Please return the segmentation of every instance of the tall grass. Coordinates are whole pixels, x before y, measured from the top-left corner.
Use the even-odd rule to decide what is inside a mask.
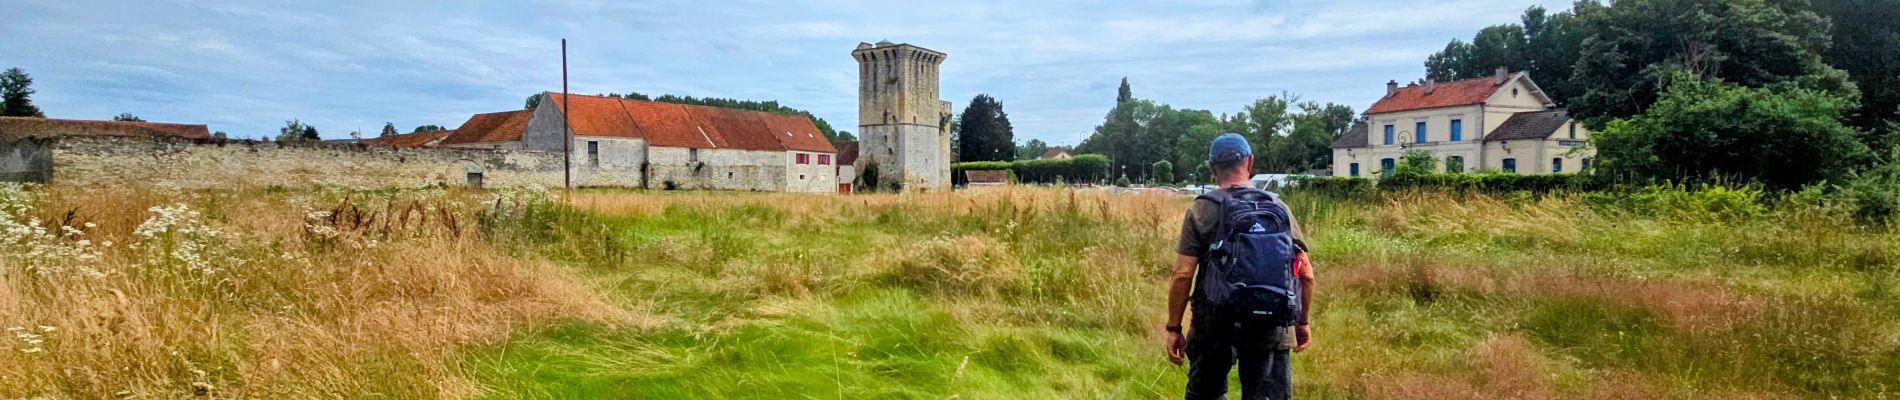
[[[568,271],[543,262],[506,256],[491,248],[468,227],[485,203],[482,194],[433,191],[369,193],[163,192],[0,185],[1,223],[6,225],[0,271],[0,326],[12,328],[0,344],[0,398],[170,398],[199,396],[276,398],[387,397],[412,398],[472,396],[476,386],[451,368],[455,346],[501,339],[517,326],[560,317],[616,323],[637,320],[635,315],[607,305]]]
[[[302,191],[172,192],[0,186],[0,327],[15,328],[0,339],[0,397],[223,397],[566,398],[1179,398],[1185,371],[1165,362],[1160,350],[1166,282],[1186,198],[1050,188],[1004,188],[928,194],[835,196],[786,194],[581,191],[556,199],[540,193]],[[1625,197],[1558,193],[1530,196],[1397,192],[1347,199],[1292,192],[1287,198],[1309,236],[1318,270],[1314,347],[1294,357],[1300,398],[1876,398],[1893,395],[1900,367],[1900,231],[1854,223],[1853,211],[1823,199],[1717,188],[1660,187]]]

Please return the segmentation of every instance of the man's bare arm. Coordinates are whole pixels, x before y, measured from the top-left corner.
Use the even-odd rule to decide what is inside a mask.
[[[1188,303],[1188,298],[1193,281],[1198,258],[1193,256],[1177,255],[1177,260],[1174,267],[1168,294],[1168,326],[1181,326],[1184,313]]]

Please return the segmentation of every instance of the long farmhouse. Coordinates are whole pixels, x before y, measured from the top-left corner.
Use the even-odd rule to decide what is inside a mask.
[[[573,138],[568,148],[575,186],[601,186],[768,191],[823,193],[838,191],[835,148],[807,117],[753,111],[595,96],[542,93],[532,109],[476,114],[437,141],[410,140],[400,137],[387,138],[390,144],[422,142],[421,146],[504,150],[563,151],[563,115],[571,125]]]
[[[1595,152],[1588,146],[1591,133],[1569,117],[1565,109],[1557,107],[1525,72],[1511,73],[1500,67],[1493,76],[1442,83],[1429,80],[1402,87],[1396,82],[1387,82],[1386,94],[1364,113],[1364,119],[1332,143],[1335,176],[1376,177],[1393,170],[1405,152],[1422,151],[1432,155],[1445,172],[1492,171],[1529,174],[1576,172],[1590,168]]]

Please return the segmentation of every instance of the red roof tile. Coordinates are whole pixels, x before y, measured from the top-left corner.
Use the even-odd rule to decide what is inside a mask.
[[[503,141],[519,141],[532,115],[532,110],[518,110],[513,111],[479,114],[474,115],[442,140],[439,144],[460,144]]]
[[[1470,79],[1450,82],[1436,83],[1432,92],[1427,94],[1423,85],[1412,85],[1399,88],[1396,92],[1379,100],[1366,110],[1365,114],[1374,114],[1434,108],[1470,105],[1483,103],[1503,85],[1496,82],[1495,77],[1487,76],[1482,78]],[[1513,80],[1506,80],[1507,84]]]
[[[418,132],[379,137],[361,140],[360,143],[371,145],[379,145],[399,147],[423,147],[437,140],[448,136],[454,133],[454,130],[444,130],[446,131],[423,132]]]
[[[186,139],[203,140],[212,138],[206,125],[121,121],[56,119],[21,117],[0,117],[0,136],[14,137],[25,136],[119,136],[124,137],[169,136]]]
[[[746,110],[569,94],[573,107],[570,116],[576,135],[635,137],[644,138],[651,146],[701,148],[728,148],[754,150],[794,150],[820,152],[836,151],[809,118]],[[559,94],[548,93],[553,105],[567,110]]]
[[[558,93],[547,93],[551,103],[564,112],[569,109],[562,97],[569,97],[574,104],[573,112],[568,113],[569,122],[575,135],[630,137],[640,137],[644,136],[618,98],[578,95],[563,96]]]
[[[841,141],[832,143],[837,150],[837,165],[854,165],[856,160],[859,156],[859,141]]]

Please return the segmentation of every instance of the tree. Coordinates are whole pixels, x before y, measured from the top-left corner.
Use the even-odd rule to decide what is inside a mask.
[[[1428,57],[1426,61],[1427,76],[1437,81],[1449,81],[1478,78],[1492,75],[1497,67],[1504,67],[1511,71],[1527,71],[1552,100],[1562,104],[1571,92],[1569,82],[1578,52],[1584,38],[1580,25],[1576,23],[1577,15],[1601,8],[1594,0],[1581,0],[1572,11],[1550,14],[1542,6],[1532,6],[1523,13],[1519,24],[1497,25],[1485,28],[1475,35],[1470,43],[1455,39],[1442,50]]]
[[[16,67],[0,72],[0,116],[31,117],[44,118],[44,114],[31,102],[31,95],[35,93],[31,86],[33,82],[30,76],[21,69]]]
[[[302,140],[313,142],[321,141],[321,138],[317,130],[314,126],[306,125],[303,133]]]
[[[1166,160],[1160,160],[1151,165],[1150,185],[1166,185],[1174,181],[1174,171],[1173,164]]]
[[[145,120],[130,113],[122,113],[112,118],[113,121],[132,122],[145,122]]]
[[[1299,101],[1299,96],[1287,92],[1280,95],[1258,99],[1253,103],[1246,106],[1243,110],[1245,129],[1239,132],[1248,138],[1254,154],[1268,154],[1273,142],[1293,124],[1293,114],[1288,107]],[[1272,164],[1255,162],[1255,172],[1268,171]]]
[[[1049,149],[1048,145],[1039,139],[1031,139],[1023,145],[1018,148],[1016,159],[1025,160],[1032,160],[1037,159],[1045,152]]]
[[[1858,96],[1844,72],[1826,64],[1822,56],[1828,47],[1827,20],[1805,7],[1806,1],[1730,0],[1618,0],[1596,11],[1578,15],[1586,34],[1571,81],[1577,92],[1569,101],[1571,114],[1598,129],[1614,119],[1641,114],[1657,100],[1665,79],[1682,71],[1747,87],[1760,87],[1788,83],[1854,98]]]
[[[1434,175],[1437,171],[1437,159],[1429,152],[1421,150],[1411,150],[1403,153],[1398,163],[1390,173],[1390,177],[1423,176]]]
[[[1612,121],[1594,137],[1599,144],[1597,169],[1623,177],[1685,180],[1718,177],[1756,181],[1777,189],[1796,189],[1817,181],[1839,178],[1872,157],[1867,147],[1856,139],[1855,131],[1841,123],[1844,113],[1852,107],[1852,100],[1835,92],[1786,85],[1754,88],[1679,73],[1658,100],[1641,115]]]
[[[275,138],[277,142],[291,143],[304,141],[306,132],[308,132],[312,129],[297,119],[286,121],[286,125],[280,129],[280,134]]]
[[[1123,77],[1118,88],[1117,104],[1129,101],[1133,99],[1131,89],[1127,77]]]
[[[957,126],[957,134],[960,144],[957,160],[961,162],[980,161],[1008,161],[1014,159],[1016,155],[1012,128],[1007,115],[1002,108],[1002,104],[986,94],[977,94],[962,113]]]
[[[1900,144],[1894,130],[1885,128],[1887,124],[1900,121],[1900,22],[1900,2],[1889,0],[1815,0],[1813,4],[1819,14],[1831,20],[1829,32],[1832,45],[1824,55],[1827,63],[1843,70],[1851,77],[1860,91],[1860,109],[1850,117],[1849,123],[1867,133],[1862,141],[1877,150]]]
[[[524,102],[524,109],[534,109],[539,103],[542,97],[543,97],[541,93],[537,93],[528,96]]]
[[[386,122],[384,126],[379,134],[379,137],[387,137],[396,135],[400,134],[396,128],[392,123]]]
[[[416,133],[437,132],[449,130],[447,128],[437,125],[420,125],[413,130],[412,133]]]
[[[858,139],[855,135],[848,131],[838,130],[836,135],[830,138],[830,140],[835,141],[857,141]]]

